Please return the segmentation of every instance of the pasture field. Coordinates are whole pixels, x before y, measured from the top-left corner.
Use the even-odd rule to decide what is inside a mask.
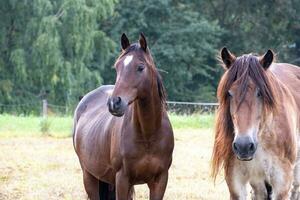
[[[73,200],[86,199],[82,181],[82,175],[78,160],[73,149],[72,140],[70,136],[72,124],[72,117],[49,117],[49,131],[47,135],[43,135],[40,130],[41,117],[16,117],[8,115],[0,116],[0,199],[11,200],[17,199],[28,200],[50,199],[57,200]],[[214,116],[210,115],[179,116],[171,115],[171,120],[174,128],[175,138],[175,148],[173,156],[173,163],[170,170],[169,181],[164,200],[197,200],[201,199],[210,200],[220,200],[229,198],[225,182],[223,177],[219,177],[215,184],[209,175],[210,173],[209,169],[213,138],[212,128]],[[148,199],[148,190],[146,185],[140,185],[135,187],[136,191],[136,199],[140,200],[144,200]]]
[[[35,137],[44,135],[41,130],[44,121],[41,117],[35,116],[22,116],[4,115],[0,115],[0,137],[24,137],[31,136]],[[213,123],[214,115],[180,115],[170,114],[170,119],[174,130],[179,129],[181,130],[186,129],[207,129],[213,127]],[[70,137],[72,133],[73,118],[69,116],[70,117],[63,117],[51,116],[47,118],[48,129],[47,133],[43,133],[45,135],[57,138],[63,138]]]

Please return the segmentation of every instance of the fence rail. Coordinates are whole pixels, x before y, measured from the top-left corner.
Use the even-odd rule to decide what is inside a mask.
[[[15,104],[0,104],[0,113],[19,114],[30,114],[34,113],[39,114],[39,112],[42,116],[47,117],[47,115],[71,115],[75,107],[70,107],[63,105],[57,105],[47,102],[47,100],[41,100],[43,101],[33,103]],[[193,102],[171,101],[167,101],[167,107],[169,112],[173,112],[179,114],[183,114],[206,113],[211,113],[215,111],[218,106],[218,103],[204,102]],[[33,109],[37,112],[32,112]]]

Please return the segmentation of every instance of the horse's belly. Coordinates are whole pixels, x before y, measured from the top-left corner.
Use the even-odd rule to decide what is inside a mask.
[[[84,170],[86,170],[95,177],[105,182],[114,183],[115,179],[115,172],[114,167],[112,163],[112,155],[111,149],[112,151],[111,145],[110,138],[108,134],[103,132],[102,134],[98,133],[93,135],[91,133],[81,134],[78,138],[79,142],[77,148],[77,153],[81,164]],[[114,154],[116,154],[115,150]],[[116,155],[113,157],[117,157]]]
[[[95,177],[100,180],[113,184],[115,183],[115,174],[113,168],[109,166],[105,165],[98,165],[98,166],[94,168],[92,166],[94,165],[88,165],[88,166],[84,168]]]

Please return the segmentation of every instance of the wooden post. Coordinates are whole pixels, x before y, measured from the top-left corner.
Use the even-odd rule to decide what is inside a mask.
[[[45,99],[43,99],[42,102],[43,118],[46,119],[47,117],[47,107],[48,109],[47,100]]]

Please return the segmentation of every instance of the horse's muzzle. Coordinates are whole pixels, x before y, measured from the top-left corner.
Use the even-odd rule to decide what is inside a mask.
[[[121,97],[110,97],[107,102],[107,105],[110,113],[115,116],[120,117],[124,115],[126,107],[127,104],[123,102]]]
[[[233,152],[234,152],[239,160],[244,161],[248,161],[252,160],[257,148],[257,142],[254,142],[252,138],[248,136],[239,136],[233,141],[232,146]]]

